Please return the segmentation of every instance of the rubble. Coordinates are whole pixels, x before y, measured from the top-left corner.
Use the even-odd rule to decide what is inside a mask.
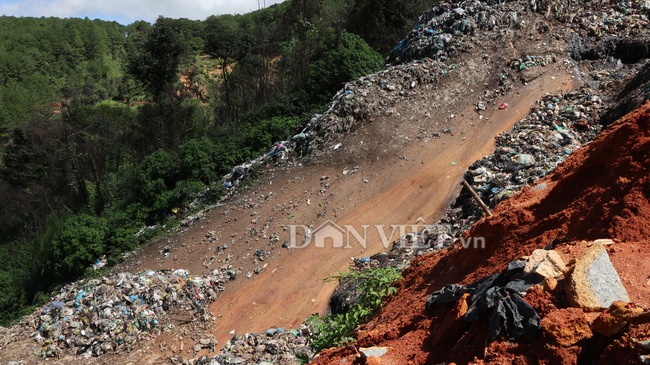
[[[545,278],[556,278],[564,274],[567,270],[567,269],[560,255],[554,250],[535,250],[527,261],[526,265],[524,268],[524,273],[534,273]]]

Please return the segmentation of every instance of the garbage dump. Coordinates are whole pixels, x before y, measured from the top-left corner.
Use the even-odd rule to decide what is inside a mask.
[[[471,49],[480,35],[487,32],[497,34],[500,29],[515,28],[520,26],[519,12],[525,11],[528,6],[521,2],[508,2],[500,3],[488,1],[483,2],[474,0],[457,3],[451,3],[445,2],[437,4],[420,17],[414,29],[395,47],[387,58],[387,62],[391,64],[404,63],[427,57],[444,62],[461,52]]]
[[[129,351],[138,341],[150,338],[174,327],[175,323],[195,320],[208,321],[212,319],[207,307],[223,289],[222,284],[229,280],[228,272],[229,268],[223,268],[203,276],[192,276],[187,270],[163,271],[147,270],[139,274],[121,273],[94,279],[87,279],[67,285],[60,289],[43,309],[25,318],[19,324],[23,334],[27,334],[41,345],[40,355],[46,358],[59,356],[64,352],[71,352],[87,358],[104,354]]]

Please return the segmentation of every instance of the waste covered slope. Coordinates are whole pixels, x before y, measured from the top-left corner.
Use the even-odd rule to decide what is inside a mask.
[[[589,153],[575,151],[601,133],[602,114],[614,93],[633,90],[638,97],[620,109],[626,112],[645,97],[647,78],[640,76],[626,88],[622,81],[647,66],[621,63],[598,38],[639,37],[648,32],[647,3],[595,4],[574,1],[538,3],[525,0],[506,2],[468,1],[457,4],[435,4],[394,52],[387,69],[345,84],[325,111],[304,122],[300,132],[262,156],[234,168],[222,181],[229,188],[228,199],[184,218],[177,232],[142,249],[112,271],[129,279],[123,282],[112,275],[67,286],[52,298],[52,305],[44,314],[41,307],[22,324],[0,331],[0,362],[41,363],[46,356],[51,363],[194,363],[290,363],[313,354],[303,320],[313,312],[325,313],[332,288],[323,279],[354,262],[402,262],[452,245],[449,251],[419,258],[408,271],[402,294],[358,334],[360,346],[387,345],[381,363],[426,363],[510,360],[517,356],[530,363],[526,350],[551,363],[575,363],[578,356],[618,356],[609,337],[596,342],[584,333],[574,335],[598,351],[589,351],[562,338],[565,348],[546,339],[548,330],[537,326],[555,318],[574,318],[583,325],[590,314],[580,308],[569,308],[560,288],[553,291],[533,289],[518,299],[511,275],[520,275],[521,262],[507,270],[508,264],[552,242],[568,264],[587,247],[579,240],[608,237],[618,240],[607,251],[631,299],[650,306],[650,290],[645,273],[650,272],[650,262],[637,262],[649,253],[639,223],[647,221],[647,194],[638,178],[646,175],[647,158],[613,149],[644,150],[628,141],[602,142],[607,148],[591,167],[581,165]],[[368,236],[368,247],[357,245],[350,249],[291,248],[290,224],[318,227],[330,220],[338,225],[424,223],[440,221],[446,229],[410,234],[381,246],[378,234]],[[470,310],[470,297],[424,306],[430,294],[452,283],[471,288],[492,275],[499,279],[473,293],[477,299],[499,290],[501,296],[490,302],[519,307],[522,314],[536,312],[534,335],[542,337],[527,346],[501,340],[521,331],[509,326],[493,340],[486,312]],[[464,236],[486,238],[486,249],[454,249],[453,241],[484,214],[465,192],[447,209],[458,192],[462,175],[483,199],[497,214]],[[326,352],[319,357],[319,363],[363,362],[352,348]],[[543,178],[557,166],[572,166],[511,201],[502,202]],[[624,335],[645,342],[644,327],[630,326]],[[632,342],[615,336],[618,351],[638,355],[629,349]],[[242,189],[240,183],[257,174],[259,180]],[[461,321],[469,313],[479,313],[471,324]],[[392,252],[375,255],[389,243]],[[541,353],[546,344],[558,354]],[[637,125],[637,135],[648,128]]]
[[[575,152],[549,176],[516,196],[499,204],[493,212],[494,216],[480,220],[464,237],[484,237],[486,248],[456,247],[416,259],[406,271],[399,295],[391,299],[371,322],[358,330],[356,347],[383,346],[390,349],[382,358],[382,363],[415,364],[450,362],[510,362],[516,360],[520,363],[574,363],[578,361],[632,363],[639,362],[644,352],[650,352],[641,345],[650,337],[650,325],[647,319],[630,323],[622,332],[609,336],[588,336],[582,341],[565,346],[553,342],[545,331],[531,342],[508,342],[502,337],[490,342],[487,318],[469,323],[462,320],[462,301],[425,308],[426,296],[450,283],[468,284],[504,270],[511,261],[530,254],[536,249],[553,247],[567,257],[579,257],[585,242],[606,237],[613,238],[617,243],[612,245],[608,252],[632,300],[648,307],[646,268],[650,251],[650,102],[610,126],[592,143]],[[570,307],[563,290],[534,290],[523,297],[544,319],[548,314]],[[316,364],[337,363],[342,357],[351,362],[358,358],[352,347],[322,351]],[[573,311],[588,317],[589,311],[578,308],[568,308]]]

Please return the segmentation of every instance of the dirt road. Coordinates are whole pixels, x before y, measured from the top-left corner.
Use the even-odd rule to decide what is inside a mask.
[[[572,83],[569,75],[562,73],[553,78],[537,79],[515,95],[502,100],[510,105],[507,110],[494,109],[481,120],[470,110],[465,111],[456,126],[457,132],[440,140],[418,141],[399,151],[402,159],[373,162],[359,162],[359,172],[341,182],[336,192],[344,197],[337,202],[344,213],[335,221],[339,226],[352,225],[360,232],[364,231],[361,225],[415,224],[420,216],[428,224],[435,223],[459,189],[459,182],[468,165],[494,150],[494,136],[510,128],[518,120],[527,115],[535,100],[545,93],[571,89]],[[333,287],[324,280],[349,266],[350,257],[368,256],[386,250],[376,229],[368,229],[366,249],[357,244],[350,248],[319,248],[312,245],[292,251],[273,260],[264,272],[243,284],[236,290],[228,290],[210,308],[218,318],[214,333],[221,344],[232,336],[232,332],[262,331],[271,327],[296,327],[313,312],[324,313]],[[384,128],[375,124],[366,131],[360,131],[354,138],[358,140],[375,133],[374,128]],[[318,185],[319,173],[303,174],[305,180]],[[365,177],[370,183],[363,183]],[[386,228],[386,235],[392,231]],[[380,179],[378,184],[371,181]],[[342,145],[353,142],[349,140]]]

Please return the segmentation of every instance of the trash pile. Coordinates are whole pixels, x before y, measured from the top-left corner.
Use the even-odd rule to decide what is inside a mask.
[[[18,333],[27,334],[42,345],[40,356],[45,357],[57,357],[67,350],[87,358],[109,353],[130,351],[137,341],[152,337],[174,327],[174,320],[186,322],[196,319],[207,321],[212,319],[207,307],[223,289],[222,284],[230,279],[226,269],[214,270],[212,274],[194,278],[187,270],[165,271],[157,271],[147,270],[139,274],[121,273],[106,277],[84,280],[67,285],[60,290],[43,309],[23,319],[17,327]]]
[[[612,57],[620,59],[625,63],[635,63],[642,59],[647,58],[650,52],[645,45],[649,34],[648,25],[648,12],[650,5],[647,1],[621,1],[598,9],[588,8],[577,13],[571,20],[569,25],[575,33],[571,40],[570,51],[571,56],[576,60],[587,59],[585,60],[603,59],[607,57]]]
[[[495,152],[473,163],[465,174],[465,178],[488,206],[493,207],[525,187],[534,183],[547,175],[574,151],[593,139],[603,129],[598,122],[601,114],[604,110],[604,102],[598,91],[584,87],[565,94],[549,94],[538,100],[528,116],[515,124],[511,131],[500,134],[496,138],[497,147]],[[476,201],[473,200],[467,192],[463,191],[442,220],[442,224],[451,224],[454,228],[454,237],[468,228],[484,214]]]
[[[521,20],[518,14],[527,10],[527,5],[523,2],[483,2],[475,0],[470,0],[455,4],[443,2],[436,5],[426,13],[421,16],[413,30],[392,51],[386,61],[391,64],[405,63],[427,57],[444,62],[462,51],[473,48],[476,43],[472,36],[488,31],[496,38],[500,29],[516,28],[521,26]]]
[[[361,78],[353,82],[347,83],[344,88],[337,93],[324,113],[315,115],[305,126],[301,133],[308,135],[308,149],[310,158],[317,157],[323,154],[328,148],[328,143],[333,143],[336,137],[353,129],[359,121],[371,121],[375,118],[390,112],[392,106],[402,101],[415,96],[421,92],[417,87],[434,83],[447,71],[448,67],[442,63],[427,59],[423,59],[404,65],[392,66],[376,73]],[[331,149],[339,149],[341,144],[332,144]]]
[[[196,365],[254,364],[296,364],[300,360],[311,359],[315,353],[307,343],[310,332],[306,325],[302,325],[299,329],[269,328],[263,333],[248,333],[241,335],[236,335],[224,345],[220,354],[214,357],[203,356],[191,362],[187,361],[186,363]]]
[[[554,55],[537,56],[533,55],[525,55],[520,58],[511,61],[510,65],[511,69],[521,72],[537,67],[545,67],[551,63],[557,62],[557,57]],[[523,81],[529,81],[525,77]]]
[[[545,176],[575,150],[591,140],[599,133],[601,128],[597,121],[604,104],[599,94],[587,88],[583,88],[563,95],[559,94],[546,95],[538,101],[528,116],[517,123],[511,131],[496,136],[497,149],[494,153],[472,164],[466,178],[472,183],[474,188],[482,193],[482,197],[491,207],[525,185],[530,185]]]

